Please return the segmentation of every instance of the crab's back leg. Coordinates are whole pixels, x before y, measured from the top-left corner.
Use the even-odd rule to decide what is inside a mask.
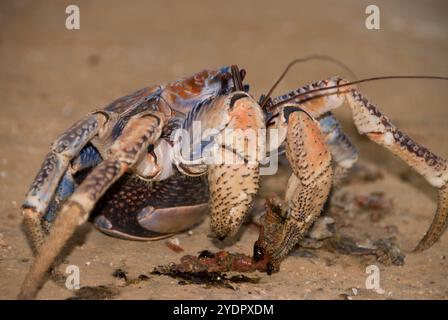
[[[159,113],[151,112],[144,112],[128,121],[120,137],[114,142],[109,151],[109,157],[95,167],[63,205],[46,240],[42,245],[22,285],[19,298],[33,298],[44,279],[45,274],[65,244],[75,231],[77,226],[86,221],[90,213],[99,199],[114,182],[127,171],[132,169],[147,150],[149,144],[153,144],[160,136],[163,124],[163,118]]]
[[[429,150],[415,141],[392,124],[390,120],[384,115],[363,95],[354,86],[334,87],[348,83],[348,81],[338,78],[317,82],[294,91],[294,93],[304,94],[302,101],[300,105],[314,116],[318,117],[330,110],[340,106],[347,100],[352,112],[354,121],[359,133],[367,135],[371,140],[387,148],[423,176],[430,184],[438,189],[438,204],[436,213],[429,229],[414,250],[419,251],[429,248],[439,239],[443,232],[448,218],[448,166],[447,161]],[[306,94],[306,92],[316,89],[324,89],[331,88],[327,90]],[[285,95],[272,100],[277,103],[288,96]],[[320,97],[312,100],[313,96]]]
[[[50,203],[45,213],[42,218],[41,222],[47,234],[51,228],[51,224],[54,220],[59,210],[62,203],[72,194],[79,183],[77,178],[77,174],[85,170],[91,169],[101,162],[102,160],[100,153],[91,145],[86,145],[81,151],[79,155],[71,161],[69,166],[60,181],[53,198]]]
[[[62,177],[66,171],[70,161],[79,154],[81,150],[98,132],[107,120],[103,113],[97,112],[76,123],[68,130],[60,136],[52,146],[51,150],[44,161],[41,168],[33,182],[22,206],[24,218],[23,223],[31,242],[35,255],[44,241],[45,235],[44,231],[42,227],[41,218],[45,214]]]

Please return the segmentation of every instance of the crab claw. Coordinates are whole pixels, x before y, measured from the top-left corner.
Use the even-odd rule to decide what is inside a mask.
[[[266,212],[263,218],[262,227],[257,241],[254,246],[254,260],[264,260],[266,264],[266,272],[270,274],[279,270],[281,262],[303,237],[320,214],[329,194],[332,180],[331,155],[326,146],[324,136],[320,130],[319,124],[312,117],[297,106],[284,107],[283,114],[287,126],[286,155],[293,171],[288,182],[284,201],[275,198],[267,200],[266,207]]]
[[[260,134],[260,129],[264,129],[264,124],[262,111],[257,103],[246,92],[236,92],[215,101],[215,107],[220,111],[222,116],[213,126],[221,129],[214,139],[215,148],[208,164],[208,176],[210,196],[211,228],[219,240],[236,234],[252,204],[259,187],[259,158],[265,148],[264,133]]]
[[[258,190],[258,183],[259,179],[258,166],[254,165],[227,165],[223,164],[209,167],[208,174],[210,193],[211,228],[218,239],[223,240],[227,237],[235,235],[243,221],[253,202],[254,197]]]

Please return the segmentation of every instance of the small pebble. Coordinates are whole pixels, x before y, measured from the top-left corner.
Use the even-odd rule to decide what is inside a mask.
[[[89,261],[88,260],[85,264],[87,265],[85,266],[90,266],[91,262]]]
[[[385,292],[385,290],[381,288],[377,289],[374,291],[378,294],[383,295]]]
[[[169,241],[175,245],[180,246],[180,242],[178,238],[174,238]]]

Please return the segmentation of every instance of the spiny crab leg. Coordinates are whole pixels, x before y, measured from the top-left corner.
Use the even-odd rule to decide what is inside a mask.
[[[23,204],[24,227],[30,239],[32,248],[35,255],[40,251],[40,248],[45,240],[45,233],[42,226],[42,217],[47,210],[52,198],[61,178],[65,173],[70,162],[80,151],[98,132],[103,127],[107,120],[107,118],[103,112],[95,112],[76,123],[68,130],[60,136],[52,146],[52,150],[46,157],[39,172],[34,180]]]
[[[236,92],[227,96],[216,99],[207,111],[211,115],[205,114],[202,119],[208,119],[207,125],[216,128],[223,128],[215,138],[217,149],[211,158],[212,162],[207,167],[210,195],[211,229],[220,240],[237,232],[252,204],[259,187],[259,150],[264,147],[264,140],[260,138],[260,129],[264,129],[264,124],[262,112],[257,103],[246,92]]]
[[[322,80],[279,97],[272,100],[275,105],[293,95],[299,96],[295,102],[317,119],[329,111],[339,107],[346,101],[352,111],[354,122],[360,134],[365,134],[373,141],[383,146],[400,158],[425,178],[430,184],[438,189],[438,201],[437,210],[430,227],[414,250],[416,253],[432,246],[441,236],[444,231],[448,217],[448,165],[447,161],[429,150],[395,127],[385,115],[352,85],[346,85],[349,81],[339,78],[335,78],[328,80]],[[343,87],[335,88],[342,85]]]
[[[91,211],[98,200],[115,181],[126,172],[132,170],[146,150],[149,144],[153,144],[160,136],[163,124],[163,118],[161,114],[154,112],[142,113],[128,121],[120,137],[114,142],[109,151],[109,157],[94,168],[77,189],[63,205],[61,210],[56,219],[48,237],[35,258],[33,264],[22,285],[19,297],[21,299],[29,299],[34,298],[45,277],[47,271],[68,240],[73,234],[78,226],[86,221]]]
[[[429,248],[440,238],[445,229],[446,222],[448,218],[448,166],[446,160],[436,155],[423,146],[419,144],[392,124],[389,119],[385,116],[359,92],[353,90],[346,94],[346,98],[352,110],[355,124],[361,134],[365,134],[373,141],[383,146],[399,157],[424,177],[430,184],[438,189],[438,203],[437,210],[430,227],[424,236],[413,251],[419,252]]]
[[[330,111],[325,113],[325,114],[317,119],[319,123],[321,130],[324,135],[326,144],[332,157],[333,167],[333,188],[339,186],[349,174],[351,169],[358,159],[358,153],[356,148],[344,132],[339,122]]]
[[[329,194],[333,178],[331,162],[331,155],[327,148],[324,135],[320,130],[320,125],[305,112],[296,106],[288,106],[289,109],[284,110],[284,116],[288,125],[286,145],[286,154],[293,171],[288,183],[283,208],[279,203],[268,202],[266,215],[264,217],[263,225],[259,238],[254,246],[254,260],[268,260],[266,268],[268,274],[278,270],[280,263],[305,234],[314,221],[318,217]]]

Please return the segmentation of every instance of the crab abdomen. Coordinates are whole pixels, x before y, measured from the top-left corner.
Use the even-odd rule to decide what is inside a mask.
[[[200,177],[190,177],[182,175],[177,175],[162,181],[147,182],[132,176],[127,176],[118,181],[103,197],[94,210],[95,226],[104,233],[117,237],[134,240],[157,240],[188,229],[201,222],[208,210],[208,189],[206,180]]]

